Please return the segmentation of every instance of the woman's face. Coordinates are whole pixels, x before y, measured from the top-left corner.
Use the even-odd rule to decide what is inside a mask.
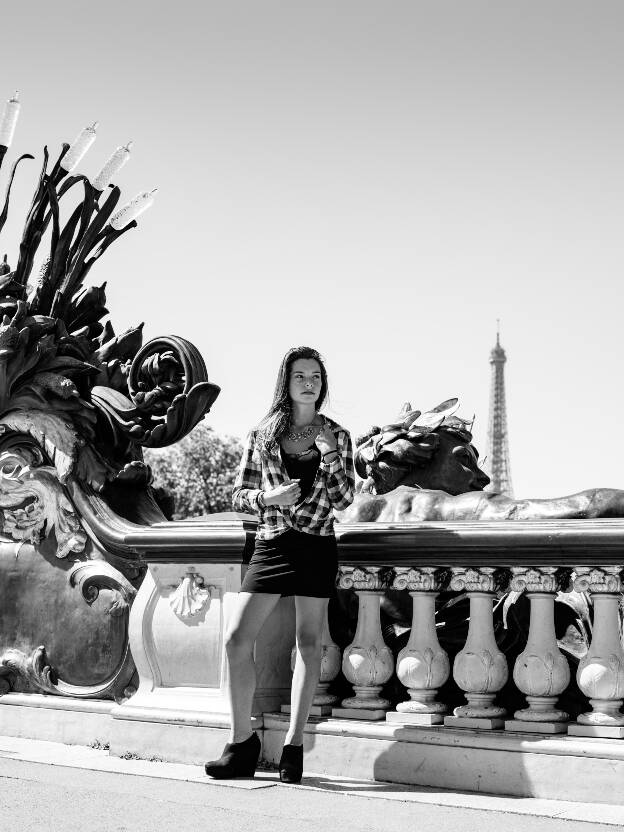
[[[318,401],[322,385],[322,378],[320,364],[314,359],[307,359],[299,358],[294,361],[290,370],[289,387],[289,395],[292,402],[309,405],[314,404]]]

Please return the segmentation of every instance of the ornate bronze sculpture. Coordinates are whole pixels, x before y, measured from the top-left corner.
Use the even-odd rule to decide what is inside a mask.
[[[104,502],[130,520],[164,520],[149,488],[150,472],[142,457],[142,447],[162,447],[181,439],[204,417],[219,394],[219,387],[208,380],[205,364],[195,346],[176,336],[159,337],[142,346],[142,324],[117,336],[107,315],[105,287],[83,285],[93,265],[116,239],[136,225],[136,220],[123,225],[123,210],[114,215],[121,193],[116,185],[103,194],[84,176],[70,176],[64,162],[70,146],[65,144],[58,159],[49,170],[47,147],[40,176],[25,223],[15,270],[10,268],[6,254],[0,268],[0,508],[5,545],[11,540],[32,546],[16,550],[12,563],[0,557],[1,621],[14,640],[10,650],[0,643],[0,690],[8,684],[81,696],[121,696],[133,673],[126,635],[127,607],[141,578],[141,569],[117,561],[91,541],[76,514],[67,487],[72,482],[91,494],[99,491]],[[49,666],[44,648],[32,645],[49,617],[58,623],[71,619],[74,628],[55,641],[59,626],[48,631],[59,665],[63,665],[74,681],[68,684]],[[11,588],[30,579],[35,608],[10,606]],[[0,232],[7,219],[12,184],[20,162],[34,158],[26,153],[13,164],[0,219]],[[43,240],[48,242],[39,275],[30,277]],[[80,199],[62,220],[61,207],[80,188]],[[67,571],[70,585],[81,591],[67,598]],[[88,619],[85,601],[100,612]],[[7,147],[0,146],[0,166]],[[54,569],[55,559],[68,564]]]
[[[573,519],[624,516],[624,490],[595,488],[564,497],[548,499],[513,499],[482,490],[489,484],[489,478],[478,466],[478,451],[472,444],[470,423],[454,415],[458,405],[457,399],[449,399],[426,413],[413,410],[409,404],[404,407],[397,421],[381,428],[374,427],[356,441],[355,468],[364,481],[352,505],[338,516],[341,522],[385,522],[526,520]]]

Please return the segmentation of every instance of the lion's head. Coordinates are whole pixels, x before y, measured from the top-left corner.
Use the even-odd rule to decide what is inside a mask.
[[[361,491],[375,494],[385,494],[402,485],[445,491],[453,496],[471,491],[482,491],[491,480],[478,466],[478,451],[472,444],[471,423],[454,415],[459,401],[455,398],[446,401],[426,413],[412,409],[409,403],[404,406],[396,422],[380,427],[373,427],[356,441],[355,467],[358,474],[364,480]]]

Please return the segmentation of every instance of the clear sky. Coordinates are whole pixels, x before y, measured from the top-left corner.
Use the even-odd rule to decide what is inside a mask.
[[[205,357],[210,377],[224,388],[208,420],[219,432],[242,436],[269,406],[278,363],[290,345],[315,345],[326,357],[331,383],[331,414],[354,432],[392,420],[405,399],[422,410],[457,395],[465,418],[476,412],[475,442],[484,451],[491,377],[488,359],[500,317],[501,341],[509,356],[506,371],[512,475],[517,496],[551,496],[594,486],[624,487],[622,340],[624,241],[624,3],[599,0],[514,2],[363,0],[174,2],[165,5],[143,0],[97,4],[60,0],[3,6],[0,100],[19,88],[23,104],[12,153],[34,151],[38,161],[23,169],[1,246],[15,264],[18,236],[46,141],[53,150],[98,118],[98,139],[80,169],[93,176],[116,145],[134,139],[133,157],[118,179],[126,198],[158,185],[157,203],[90,273],[95,284],[107,280],[108,304],[117,331],[144,320],[148,337],[175,332],[196,343]]]

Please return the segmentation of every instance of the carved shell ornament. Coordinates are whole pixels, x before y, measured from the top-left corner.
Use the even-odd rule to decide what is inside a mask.
[[[143,345],[143,323],[118,335],[107,313],[105,285],[85,285],[90,271],[111,244],[137,225],[136,217],[153,202],[153,192],[142,193],[119,209],[121,190],[110,182],[130,156],[130,147],[118,148],[94,180],[72,173],[96,137],[96,125],[85,129],[71,146],[64,143],[57,159],[52,164],[44,147],[42,167],[25,221],[14,268],[9,265],[13,258],[4,254],[0,267],[0,454],[19,437],[38,446],[43,455],[37,463],[3,457],[0,481],[0,501],[5,513],[5,531],[18,539],[35,540],[44,529],[65,535],[62,547],[78,552],[80,529],[71,540],[71,505],[64,503],[52,482],[54,470],[60,484],[73,480],[96,491],[126,483],[147,487],[151,474],[142,457],[142,447],[163,447],[181,439],[206,415],[221,389],[209,380],[204,362],[196,347],[178,336],[159,337]],[[12,186],[19,165],[35,157],[26,153],[13,162],[0,215],[0,237],[7,219]],[[0,168],[9,149],[0,136]]]
[[[189,568],[178,587],[172,593],[169,598],[170,607],[177,616],[183,619],[187,619],[202,612],[209,603],[213,592],[217,593],[217,587],[210,585],[205,587],[203,577]]]

